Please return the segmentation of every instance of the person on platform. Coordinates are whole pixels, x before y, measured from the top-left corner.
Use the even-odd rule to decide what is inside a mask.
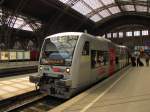
[[[138,67],[140,64],[140,55],[137,55],[136,60],[136,66]]]
[[[135,67],[136,66],[136,62],[134,61],[136,61],[135,56],[132,56],[131,59],[132,66]]]
[[[145,56],[145,61],[147,66],[149,66],[149,55],[147,53]]]

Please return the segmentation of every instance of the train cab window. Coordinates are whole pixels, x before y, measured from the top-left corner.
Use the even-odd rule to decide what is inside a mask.
[[[83,48],[82,55],[89,55],[89,43],[90,42],[86,41]]]

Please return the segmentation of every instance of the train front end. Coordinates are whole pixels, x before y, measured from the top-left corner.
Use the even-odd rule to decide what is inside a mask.
[[[40,63],[38,73],[38,75],[34,76],[30,76],[30,82],[35,83],[39,88],[41,93],[46,93],[49,95],[61,98],[65,98],[65,99],[69,98],[72,94],[71,85],[72,87],[72,82],[71,75],[72,77],[71,68],[72,62],[75,48],[77,43],[78,37],[79,36],[71,35],[65,35],[61,36],[57,35],[58,36],[52,36],[48,38],[46,38],[43,44],[43,45],[40,56]]]

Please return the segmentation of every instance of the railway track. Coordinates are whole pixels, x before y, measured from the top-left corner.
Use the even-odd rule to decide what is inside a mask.
[[[60,99],[48,96],[47,96],[43,98],[42,99],[31,103],[20,108],[18,108],[10,112],[46,112],[50,110],[63,103],[65,100]]]
[[[0,112],[44,112],[49,110],[64,102],[64,100],[48,96],[46,95],[48,94],[40,94],[39,91],[33,91],[28,93],[27,93],[7,99],[6,100],[0,101]]]
[[[10,76],[23,74],[34,73],[38,71],[38,67],[36,66],[32,66],[28,67],[22,67],[16,68],[2,69],[0,71],[0,78]]]

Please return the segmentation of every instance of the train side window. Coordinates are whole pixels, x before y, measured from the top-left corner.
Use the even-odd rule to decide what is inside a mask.
[[[89,43],[90,42],[86,41],[83,48],[82,55],[89,55]]]
[[[97,51],[97,61],[99,66],[103,66],[107,65],[108,61],[108,52],[106,51]]]
[[[98,66],[100,66],[104,65],[104,52],[102,51],[97,51],[97,60]]]
[[[108,63],[108,52],[106,51],[92,50],[91,51],[91,68],[96,68],[102,66],[106,66]]]

